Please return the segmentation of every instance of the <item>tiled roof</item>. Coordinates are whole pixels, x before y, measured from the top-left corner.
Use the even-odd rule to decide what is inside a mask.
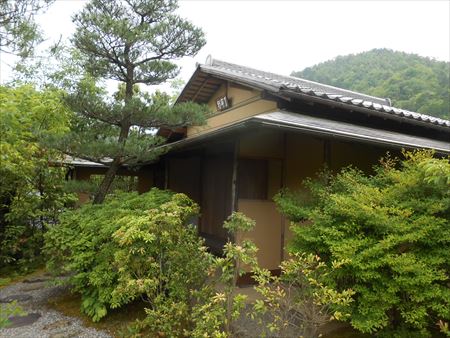
[[[231,80],[239,81],[259,88],[268,90],[279,94],[298,95],[304,95],[317,98],[321,100],[332,101],[347,105],[364,108],[370,110],[381,113],[446,127],[450,127],[450,121],[443,119],[398,108],[392,107],[389,100],[363,94],[294,77],[280,75],[230,63],[214,59],[209,58],[206,64],[198,66],[202,71],[214,75]]]
[[[331,120],[324,118],[301,114],[284,110],[278,110],[259,114],[235,121],[220,128],[217,128],[209,132],[202,133],[167,144],[160,146],[162,148],[169,148],[172,150],[201,144],[212,138],[239,130],[255,127],[272,127],[278,130],[285,129],[290,131],[297,130],[303,133],[330,137],[338,139],[351,140],[373,144],[390,145],[391,147],[405,149],[433,149],[443,154],[450,154],[450,143],[445,141],[426,137],[406,134],[398,131],[387,130],[345,122]]]
[[[335,137],[360,140],[372,143],[385,144],[400,147],[422,148],[433,149],[450,154],[450,143],[425,137],[408,135],[400,132],[391,131],[344,122],[332,121],[332,120],[294,113],[287,111],[276,111],[274,112],[264,113],[254,116],[253,119],[268,124],[276,125],[278,127],[287,126],[291,128],[297,128],[306,131],[331,135]]]

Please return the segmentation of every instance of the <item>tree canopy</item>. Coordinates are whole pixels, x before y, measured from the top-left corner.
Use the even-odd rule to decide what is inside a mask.
[[[417,55],[385,49],[376,49],[354,55],[339,56],[331,60],[292,73],[292,75],[298,77],[376,96],[390,98],[396,107],[444,118],[449,120],[450,90],[449,85],[450,63],[435,60]]]
[[[23,86],[16,88],[0,86],[0,163],[0,264],[19,263],[29,264],[39,256],[44,233],[48,222],[53,222],[57,217],[58,213],[64,209],[64,204],[70,200],[70,196],[64,193],[63,188],[65,169],[54,165],[61,158],[58,152],[43,147],[40,141],[44,138],[65,133],[69,127],[69,112],[64,104],[58,91],[50,90],[39,92],[31,86]]]
[[[0,51],[5,52],[17,53],[20,57],[26,57],[31,55],[36,44],[42,40],[41,35],[37,25],[34,20],[34,16],[41,11],[45,9],[56,0],[26,0],[14,1],[2,0],[0,3]]]

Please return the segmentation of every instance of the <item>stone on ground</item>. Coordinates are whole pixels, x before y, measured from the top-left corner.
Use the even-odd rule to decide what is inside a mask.
[[[10,303],[14,301],[20,302],[24,302],[32,299],[32,297],[31,295],[23,294],[15,294],[2,298],[0,298],[0,303]]]
[[[8,318],[9,322],[10,322],[7,327],[8,328],[16,328],[33,324],[35,322],[41,317],[41,313],[29,313],[29,314],[22,316],[13,316]]]

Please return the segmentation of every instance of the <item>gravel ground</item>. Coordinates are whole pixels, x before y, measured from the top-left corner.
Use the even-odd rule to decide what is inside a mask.
[[[12,328],[0,329],[0,338],[70,338],[74,337],[85,338],[104,338],[111,337],[108,333],[85,327],[79,319],[66,316],[56,311],[47,308],[47,298],[57,296],[67,291],[67,286],[56,286],[49,282],[49,277],[41,276],[35,276],[29,283],[23,282],[16,283],[1,289],[0,290],[0,300],[13,295],[28,295],[33,298],[16,303],[21,306],[26,313],[40,313],[40,318],[32,324],[24,326]],[[48,280],[42,281],[36,281],[36,278]],[[5,306],[1,302],[0,306]]]
[[[85,327],[80,319],[72,317],[68,317],[57,311],[49,309],[47,305],[47,300],[52,297],[56,297],[67,293],[69,287],[61,285],[57,286],[45,275],[35,276],[30,280],[22,282],[15,283],[7,287],[0,289],[0,310],[5,304],[1,302],[11,296],[17,295],[23,299],[17,302],[27,314],[38,314],[34,317],[40,316],[37,320],[28,325],[3,329],[0,329],[0,338],[72,338],[76,337],[81,338],[103,338],[112,337],[107,332]],[[257,321],[252,320],[246,315],[250,310],[251,305],[247,305],[247,308],[234,325],[235,338],[256,338],[264,336],[268,338],[285,338],[298,337],[299,333],[297,330],[289,331],[285,332],[281,335],[276,335],[268,331],[266,327]],[[256,297],[251,288],[240,290],[252,299]],[[262,318],[262,322],[267,322],[271,321],[270,315],[267,315]]]

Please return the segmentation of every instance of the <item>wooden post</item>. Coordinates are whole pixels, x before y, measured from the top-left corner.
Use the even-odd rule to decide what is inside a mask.
[[[283,152],[282,167],[281,184],[281,188],[285,188],[286,186],[287,167],[286,163],[287,155],[287,134],[284,130],[283,135]],[[281,214],[281,239],[280,262],[281,262],[285,259],[284,254],[285,234],[285,225],[286,221],[285,217]]]
[[[238,196],[237,175],[239,158],[240,144],[240,140],[239,136],[234,140],[233,160],[231,190],[231,213],[237,211],[238,211]],[[230,239],[234,242],[236,238],[232,238]]]

